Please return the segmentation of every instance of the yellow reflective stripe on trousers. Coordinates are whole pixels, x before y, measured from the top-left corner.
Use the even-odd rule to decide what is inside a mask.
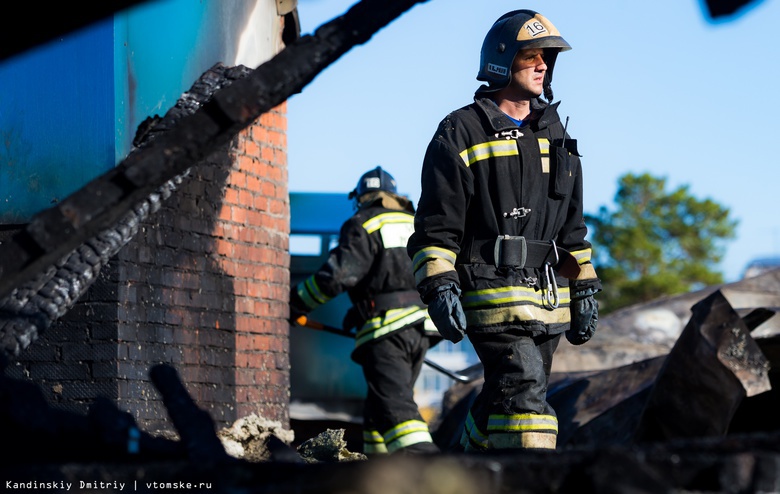
[[[460,440],[461,446],[465,449],[469,447],[480,449],[487,449],[488,445],[488,440],[487,436],[479,431],[469,410],[464,426],[463,433]]]
[[[332,298],[322,293],[317,284],[314,278],[314,274],[298,285],[297,292],[305,304],[311,309],[313,309],[327,302]]]
[[[363,452],[367,454],[380,454],[387,453],[387,448],[384,443],[384,439],[378,431],[374,430],[363,430]]]
[[[410,420],[397,425],[391,429],[384,433],[383,437],[389,453],[391,453],[399,449],[410,446],[414,444],[425,442],[433,442],[426,422],[416,420]]]
[[[464,163],[467,167],[479,161],[495,157],[519,155],[516,141],[504,139],[503,140],[491,141],[479,144],[466,149],[459,154]]]
[[[558,422],[556,417],[551,415],[547,415],[524,413],[526,414],[498,415],[490,415],[488,421],[488,433],[497,432],[515,432],[538,431],[545,431],[554,433],[558,433]]]
[[[383,225],[393,223],[413,223],[414,219],[412,215],[404,213],[392,212],[380,214],[368,220],[362,224],[363,228],[370,234],[380,229]]]
[[[394,331],[421,321],[427,316],[427,311],[418,307],[411,307],[400,309],[391,309],[386,311],[384,315],[367,320],[356,335],[356,347],[362,344]]]

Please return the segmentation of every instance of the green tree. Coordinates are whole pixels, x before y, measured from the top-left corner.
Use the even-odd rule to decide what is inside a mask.
[[[733,238],[738,222],[729,218],[729,210],[709,199],[698,200],[689,193],[688,186],[682,186],[671,192],[666,192],[666,178],[653,177],[649,174],[635,175],[630,173],[620,177],[615,198],[616,209],[612,211],[601,205],[597,215],[586,215],[585,220],[588,225],[594,250],[594,264],[603,283],[603,292],[599,298],[603,314],[628,305],[645,302],[664,296],[684,293],[707,286],[723,283],[723,274],[715,269],[725,253],[724,241]]]

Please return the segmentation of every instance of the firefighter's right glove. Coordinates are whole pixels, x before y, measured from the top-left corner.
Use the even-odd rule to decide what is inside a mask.
[[[570,304],[571,324],[570,329],[566,331],[565,335],[568,341],[574,345],[580,345],[585,343],[592,338],[596,330],[598,319],[598,303],[594,297],[598,290],[594,288],[588,288],[581,290],[573,290]]]
[[[439,333],[446,339],[454,343],[461,341],[464,336],[467,324],[465,315],[460,300],[461,289],[454,283],[448,283],[437,288],[433,296],[427,305],[428,313]]]

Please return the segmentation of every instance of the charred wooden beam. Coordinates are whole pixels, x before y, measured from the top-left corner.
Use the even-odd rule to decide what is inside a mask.
[[[770,365],[757,343],[751,336],[747,326],[719,290],[693,306],[691,319],[668,356],[656,380],[634,436],[635,442],[661,441],[691,437],[721,436],[726,434],[734,414],[744,398],[771,390],[768,374]]]
[[[708,12],[711,18],[716,19],[732,15],[736,13],[741,9],[754,2],[754,0],[706,0],[705,4]]]
[[[150,378],[162,396],[166,409],[171,420],[179,434],[191,460],[200,464],[224,463],[231,459],[225,450],[217,435],[215,423],[207,411],[200,409],[187,391],[180,379],[176,370],[171,365],[155,365],[150,372]]]
[[[91,237],[109,227],[134,206],[163,184],[223,146],[260,116],[300,91],[324,69],[353,47],[366,42],[378,31],[413,6],[428,0],[362,0],[343,15],[323,25],[312,35],[302,37],[252,72],[249,76],[218,92],[209,103],[181,121],[176,127],[154,141],[151,145],[128,157],[115,168],[90,182],[58,204],[35,215],[28,226],[0,246],[0,298],[4,297],[19,284],[31,278]]]
[[[162,203],[188,175],[189,168],[144,198],[140,203],[136,204],[109,228],[88,239],[53,265],[47,267],[28,280],[15,287],[11,295],[0,299],[0,354],[17,355],[26,348],[57,319],[69,311],[77,301],[91,286],[110,259],[136,235],[141,224],[160,209]],[[251,70],[242,66],[229,68],[217,63],[202,75],[162,118],[158,116],[150,117],[140,125],[133,143],[138,149],[147,146],[154,139],[175,127],[184,116],[192,114],[210,99],[216,91],[249,74]]]

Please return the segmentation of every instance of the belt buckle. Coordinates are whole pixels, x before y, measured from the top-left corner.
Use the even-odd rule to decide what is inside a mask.
[[[494,263],[495,267],[511,267],[522,268],[525,266],[527,257],[527,246],[525,237],[521,236],[499,235],[496,240],[494,246]]]

